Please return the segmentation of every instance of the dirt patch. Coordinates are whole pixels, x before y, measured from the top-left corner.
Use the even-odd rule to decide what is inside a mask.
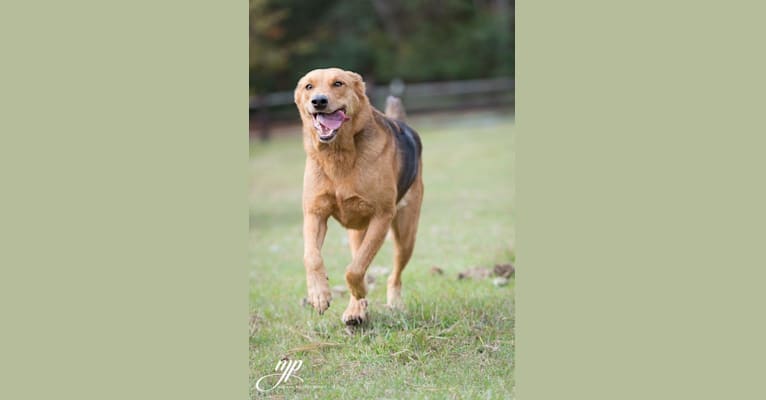
[[[497,264],[491,269],[487,267],[473,267],[458,273],[457,279],[460,280],[467,279],[482,280],[494,277],[493,283],[497,286],[503,286],[507,284],[509,279],[515,274],[515,270],[512,264],[508,263]]]

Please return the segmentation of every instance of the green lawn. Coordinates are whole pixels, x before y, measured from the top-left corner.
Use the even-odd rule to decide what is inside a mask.
[[[385,309],[385,277],[379,277],[369,293],[371,326],[349,335],[340,319],[349,298],[337,298],[323,316],[300,304],[306,290],[302,261],[301,214],[300,203],[304,152],[298,135],[277,138],[266,144],[256,143],[251,146],[251,263],[250,286],[251,329],[250,346],[251,394],[253,398],[370,399],[438,399],[513,398],[514,389],[514,278],[508,286],[495,287],[490,280],[457,280],[457,273],[473,266],[491,266],[513,260],[514,128],[512,117],[500,114],[482,113],[452,117],[418,118],[410,121],[423,140],[425,195],[415,252],[403,275],[403,295],[407,311],[394,313]],[[332,219],[323,250],[331,287],[344,284],[344,269],[350,260],[345,231]],[[284,357],[304,362],[298,374],[303,382],[294,378],[265,395],[255,390],[256,379],[273,372],[277,362]],[[391,269],[392,245],[388,239],[372,265]],[[429,272],[434,265],[444,270],[443,276]]]

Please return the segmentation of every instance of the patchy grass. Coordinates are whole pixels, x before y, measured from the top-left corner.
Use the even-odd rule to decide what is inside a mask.
[[[514,278],[508,286],[495,287],[490,280],[456,280],[459,272],[469,268],[513,261],[513,216],[511,212],[514,183],[513,167],[514,131],[511,117],[483,112],[478,115],[411,120],[424,142],[425,197],[415,253],[403,275],[403,296],[408,310],[402,313],[385,310],[385,277],[380,275],[369,294],[371,325],[349,336],[340,318],[348,300],[346,296],[336,299],[322,317],[300,303],[306,292],[302,261],[301,214],[300,200],[304,157],[300,137],[280,137],[267,144],[254,143],[251,148],[251,314],[250,360],[252,397],[329,399],[336,398],[444,399],[513,398],[514,388]],[[323,251],[331,287],[343,284],[343,272],[350,259],[345,231],[331,219]],[[273,372],[277,362],[284,357],[304,362],[298,374],[303,381],[292,379],[265,395],[255,390],[256,379]],[[371,265],[392,269],[392,246],[389,239]],[[428,272],[434,265],[444,270],[443,275]]]

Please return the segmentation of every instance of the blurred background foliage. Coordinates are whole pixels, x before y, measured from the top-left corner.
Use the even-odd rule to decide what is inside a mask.
[[[395,78],[410,82],[454,80],[495,77],[512,77],[514,73],[514,35],[513,0],[326,0],[319,2],[300,0],[250,0],[250,95],[278,91],[293,91],[296,80],[311,69],[332,66],[337,66],[361,73],[368,83],[380,82],[386,84]]]

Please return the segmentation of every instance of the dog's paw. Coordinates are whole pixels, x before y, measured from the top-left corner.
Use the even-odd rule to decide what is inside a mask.
[[[392,310],[403,311],[405,308],[405,306],[401,296],[401,284],[397,285],[389,283],[387,290],[387,302],[386,307]]]
[[[329,308],[332,296],[326,278],[315,277],[308,280],[308,295],[305,301],[309,304],[321,315]]]
[[[394,298],[389,298],[386,305],[386,308],[393,311],[404,311],[406,307],[405,306],[403,301],[401,297],[398,297]]]
[[[368,304],[367,300],[363,298],[363,299],[358,300],[352,297],[350,301],[348,306],[342,315],[342,321],[347,325],[352,326],[356,325],[360,325],[366,322],[368,318],[367,312]]]

